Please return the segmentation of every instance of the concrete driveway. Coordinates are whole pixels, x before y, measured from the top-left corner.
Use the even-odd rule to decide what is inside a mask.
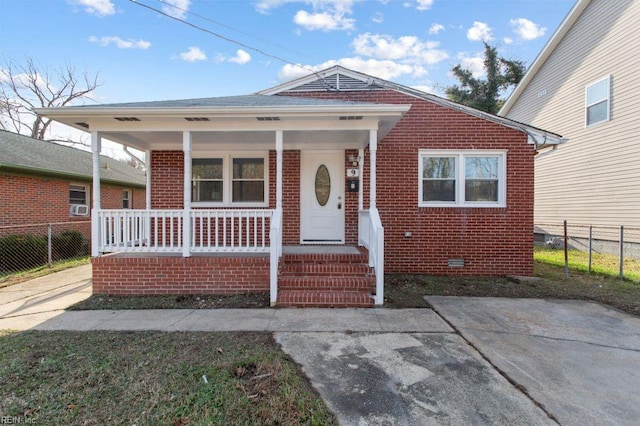
[[[636,425],[640,423],[640,319],[599,304],[580,301],[524,299],[428,297],[428,303],[499,370],[563,425]]]
[[[86,298],[91,295],[91,265],[89,264],[58,272],[24,282],[0,288],[0,329],[25,330],[42,323],[62,313],[65,308]]]
[[[283,349],[297,361],[342,424],[459,425],[537,425],[552,424],[575,425],[637,425],[640,418],[640,319],[594,303],[578,301],[557,301],[522,299],[444,297],[427,297],[442,324],[434,319],[419,332],[400,333],[342,332],[280,332],[275,334]]]

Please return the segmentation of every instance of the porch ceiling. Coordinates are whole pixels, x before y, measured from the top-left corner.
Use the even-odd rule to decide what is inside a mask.
[[[363,148],[369,143],[369,130],[376,130],[379,142],[397,123],[411,105],[367,104],[348,104],[344,105],[330,105],[260,108],[184,108],[76,107],[39,109],[38,113],[83,131],[99,132],[102,137],[141,150],[182,150],[182,133],[188,131],[192,133],[192,150],[255,150],[274,149],[276,131],[283,131],[284,149],[344,149]]]

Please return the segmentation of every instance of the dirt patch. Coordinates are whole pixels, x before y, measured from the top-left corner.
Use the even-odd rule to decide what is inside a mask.
[[[249,293],[234,295],[180,295],[158,296],[122,296],[94,295],[70,307],[66,310],[112,310],[135,309],[204,309],[266,308],[270,306],[269,293]]]

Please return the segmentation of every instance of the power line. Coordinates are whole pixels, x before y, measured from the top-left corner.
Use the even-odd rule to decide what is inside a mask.
[[[258,53],[262,55],[296,67],[316,75],[321,83],[323,85],[330,91],[339,91],[338,89],[332,86],[314,70],[288,60],[279,56],[268,53],[258,48],[253,47],[246,44],[192,23],[180,18],[171,15],[161,10],[147,4],[141,3],[136,0],[128,0],[132,3],[142,7],[146,8],[166,17],[169,18],[198,30],[214,36],[226,41],[244,48]],[[163,3],[165,1],[158,0]]]
[[[182,12],[209,22],[222,27],[236,32],[240,34],[245,35],[259,41],[273,46],[302,56],[309,57],[309,56],[305,54],[277,44],[264,39],[258,37],[254,35],[243,31],[207,17],[200,14],[195,13],[188,9],[182,8],[176,5],[170,3],[165,0],[156,0],[166,6],[171,7]],[[207,4],[206,1],[202,3]]]

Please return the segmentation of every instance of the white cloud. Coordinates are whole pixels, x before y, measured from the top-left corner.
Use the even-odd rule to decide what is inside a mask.
[[[349,30],[354,28],[355,19],[345,17],[343,13],[330,13],[326,12],[310,13],[301,9],[294,15],[294,22],[298,25],[310,31],[317,30],[327,31],[340,30]]]
[[[267,14],[273,9],[288,4],[298,3],[311,6],[313,10],[298,10],[293,17],[294,22],[302,28],[310,31],[319,30],[323,31],[346,30],[350,30],[354,28],[355,24],[355,19],[351,18],[354,3],[361,0],[260,0],[255,4],[256,10],[260,13]]]
[[[426,71],[422,66],[403,64],[388,60],[365,59],[358,57],[344,58],[336,60],[330,60],[315,66],[304,65],[306,66],[297,66],[289,64],[283,66],[278,75],[280,81],[287,81],[310,74],[312,70],[317,71],[338,65],[384,79],[390,80],[405,75],[410,75],[414,77],[418,77],[426,75]]]
[[[460,64],[462,68],[471,71],[474,78],[481,78],[485,76],[486,72],[484,68],[484,58],[482,54],[479,54],[475,56],[468,56],[464,54],[459,55]]]
[[[384,22],[384,16],[382,13],[378,12],[371,18],[372,22],[377,23],[379,24]]]
[[[514,40],[512,38],[508,37],[504,37],[503,40],[504,43],[508,45],[511,44],[513,44]]]
[[[184,52],[179,55],[182,60],[189,62],[194,62],[206,60],[207,58],[206,54],[198,47],[188,47],[188,51]]]
[[[236,51],[236,56],[228,59],[229,62],[236,63],[240,65],[242,65],[248,63],[251,59],[251,58],[250,54],[245,51],[241,49],[240,49]]]
[[[445,29],[444,25],[437,23],[433,23],[427,32],[431,35],[437,34]]]
[[[492,30],[486,23],[475,21],[472,27],[468,29],[467,34],[467,38],[471,41],[484,41],[488,42],[494,39],[491,34]]]
[[[104,36],[99,38],[92,35],[89,39],[90,42],[98,44],[102,46],[107,46],[111,44],[115,44],[118,48],[123,49],[138,49],[145,50],[152,46],[150,42],[142,40],[135,40],[133,39],[125,40],[117,36]]]
[[[514,29],[514,31],[521,39],[526,40],[533,40],[540,37],[544,36],[547,30],[547,27],[541,27],[537,24],[525,18],[519,18],[517,19],[511,19],[509,23]]]
[[[421,11],[430,9],[433,4],[434,0],[417,0],[417,4],[416,9]]]
[[[427,85],[413,85],[411,87],[417,90],[419,90],[423,92],[432,94],[439,95],[439,93],[433,86]]]
[[[186,18],[189,8],[191,4],[191,0],[163,0],[162,10],[167,14],[173,17],[180,19]]]
[[[109,16],[115,14],[115,7],[113,3],[109,0],[71,0],[72,4],[76,4],[84,7],[85,12],[98,16]]]
[[[366,33],[355,38],[353,42],[355,54],[373,57],[377,59],[400,60],[407,63],[413,63],[433,65],[446,59],[449,57],[445,51],[438,49],[440,43],[430,41],[422,42],[415,36],[404,36],[397,38],[387,35],[382,35]]]

